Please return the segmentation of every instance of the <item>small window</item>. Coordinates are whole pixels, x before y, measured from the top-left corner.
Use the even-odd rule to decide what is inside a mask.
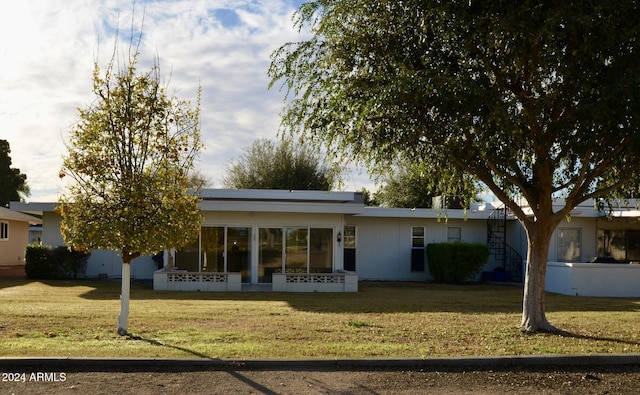
[[[581,261],[581,228],[559,228],[557,234],[557,258],[559,262],[577,262]]]
[[[412,248],[424,248],[425,246],[425,237],[426,233],[425,231],[425,227],[417,226],[413,226],[412,229]]]
[[[356,248],[356,227],[351,225],[348,225],[344,227],[344,248]]]
[[[2,221],[0,223],[0,240],[8,240],[9,236],[9,226],[8,222]]]
[[[419,226],[413,226],[411,230],[412,237],[411,260],[411,272],[425,272],[425,257],[426,253],[425,249],[426,243],[426,232],[425,227]]]
[[[461,228],[459,227],[448,227],[447,232],[447,242],[452,243],[461,241]]]

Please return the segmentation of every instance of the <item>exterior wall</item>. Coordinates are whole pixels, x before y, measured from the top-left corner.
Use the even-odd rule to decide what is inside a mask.
[[[121,278],[122,260],[115,251],[98,250],[92,252],[87,264],[86,277],[92,278],[96,278],[105,276],[109,278]],[[57,246],[61,246],[65,245],[60,232],[61,216],[53,212],[45,212],[43,215],[43,225],[42,236],[42,241],[44,245]],[[152,279],[157,266],[150,256],[143,256],[133,260],[131,264],[131,279]]]
[[[44,212],[43,215],[42,243],[45,245],[54,246],[61,246],[65,245],[60,232],[61,216],[53,212]]]
[[[237,225],[241,225],[250,226],[254,225],[261,226],[294,226],[298,225],[305,226],[328,226],[330,227],[342,225],[342,214],[316,214],[294,213],[249,212],[224,212],[206,211],[202,213],[204,217],[203,226],[224,225],[232,226]]]
[[[416,226],[426,226],[426,243],[447,242],[447,227],[461,227],[461,240],[465,242],[486,243],[486,220],[468,220],[452,219],[447,221],[427,218],[350,217],[346,221],[346,225],[355,225],[357,229],[356,270],[360,280],[422,281],[431,279],[428,269],[428,263],[425,272],[411,272],[411,227]]]
[[[567,295],[601,297],[640,297],[640,264],[613,264],[579,263],[549,262],[546,275],[545,291]]]
[[[8,240],[0,240],[0,265],[11,265],[24,264],[25,249],[29,241],[29,224],[25,222],[3,219],[2,221],[8,223]]]

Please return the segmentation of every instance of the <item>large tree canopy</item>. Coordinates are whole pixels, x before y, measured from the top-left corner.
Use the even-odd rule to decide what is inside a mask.
[[[545,315],[544,280],[551,233],[574,206],[587,199],[607,195],[633,184],[640,169],[640,8],[639,1],[557,1],[319,0],[303,4],[298,13],[297,26],[312,29],[310,40],[286,44],[274,53],[270,71],[272,85],[282,80],[289,95],[283,119],[285,127],[348,155],[363,157],[374,169],[397,157],[416,158],[439,172],[442,186],[454,187],[460,171],[476,176],[514,213],[526,229],[529,244],[521,326],[527,330],[553,330]],[[565,206],[555,213],[552,203],[557,198],[564,198]],[[529,213],[518,204],[520,197],[528,201]]]
[[[19,169],[11,167],[12,161],[10,155],[11,151],[9,142],[5,140],[0,140],[0,206],[5,207],[12,201],[21,201],[25,197],[29,196],[30,192],[30,188],[26,182],[27,177],[25,174],[21,173]]]
[[[415,162],[404,161],[394,165],[390,171],[383,176],[384,184],[379,188],[374,197],[376,202],[383,207],[414,208],[433,208],[433,198],[441,195],[438,186],[439,170],[431,168],[426,168],[419,163]],[[467,208],[471,200],[475,199],[480,190],[478,186],[468,174],[462,178],[463,185],[460,185],[457,189],[460,196],[451,196],[446,199],[457,199],[462,198],[461,204]]]
[[[61,177],[68,176],[73,180],[62,198],[59,210],[62,216],[61,233],[67,245],[79,250],[91,250],[102,249],[119,251],[123,260],[122,305],[118,331],[122,336],[127,330],[130,263],[136,257],[186,245],[198,235],[201,219],[195,190],[202,182],[200,177],[191,177],[195,158],[201,146],[199,128],[199,105],[194,108],[186,101],[169,96],[161,83],[157,64],[148,72],[139,73],[136,68],[138,55],[134,54],[124,69],[117,70],[112,61],[103,73],[96,62],[93,77],[93,91],[96,100],[87,107],[79,110],[79,119],[69,132],[68,154],[64,159]]]
[[[258,139],[250,146],[245,148],[241,156],[229,165],[223,184],[226,188],[241,189],[274,189],[297,190],[330,190],[335,187],[339,177],[336,168],[322,162],[324,158],[310,147],[300,144],[296,144],[290,139],[283,139],[278,142],[266,139]]]

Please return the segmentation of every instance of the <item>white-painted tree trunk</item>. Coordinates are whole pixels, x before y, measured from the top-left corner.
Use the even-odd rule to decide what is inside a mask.
[[[118,320],[118,334],[124,337],[127,333],[128,323],[129,310],[130,288],[130,263],[124,263],[123,261],[122,268],[121,293],[121,307],[120,314]]]

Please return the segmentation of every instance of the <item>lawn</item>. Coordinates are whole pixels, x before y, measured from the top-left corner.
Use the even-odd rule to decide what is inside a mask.
[[[51,281],[1,280],[0,285],[0,356],[192,358],[326,358],[484,356],[555,354],[640,353],[640,333],[638,327],[640,299],[570,297],[547,294],[547,315],[551,322],[568,333],[564,336],[545,334],[523,334],[517,327],[520,321],[522,289],[518,287],[486,285],[449,286],[424,283],[360,283],[360,292],[353,294],[242,293],[161,292],[151,290],[148,285],[132,284],[129,328],[132,336],[120,337],[115,333],[119,307],[119,283],[91,281]]]

